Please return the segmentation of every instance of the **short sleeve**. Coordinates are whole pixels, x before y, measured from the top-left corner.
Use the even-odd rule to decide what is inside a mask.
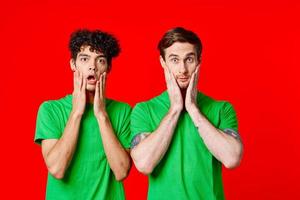
[[[59,139],[61,136],[61,131],[58,123],[57,122],[55,115],[50,103],[48,102],[43,102],[39,108],[37,116],[36,124],[36,128],[34,142],[38,144],[41,144],[42,139]]]
[[[130,126],[130,120],[131,108],[127,103],[124,109],[124,113],[123,118],[121,125],[122,124],[119,132],[117,133],[118,137],[119,140],[124,148],[129,149],[130,147],[130,133],[131,135]]]
[[[227,129],[231,129],[237,132],[238,132],[238,123],[236,113],[233,107],[230,103],[226,102],[225,102],[221,109],[220,114],[220,124],[219,129],[222,130]]]
[[[148,119],[149,115],[147,108],[147,105],[144,103],[138,103],[134,108],[131,115],[131,141],[137,134],[142,133],[151,132],[153,131],[150,125],[150,120]]]

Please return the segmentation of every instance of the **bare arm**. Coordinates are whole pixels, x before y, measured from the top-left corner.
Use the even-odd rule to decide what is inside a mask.
[[[197,108],[190,112],[193,113],[191,116],[198,130],[200,136],[209,150],[219,161],[223,163],[226,168],[234,168],[238,166],[240,162],[242,157],[243,147],[241,140],[237,137],[233,137],[233,136],[222,131],[214,127],[201,113]]]
[[[73,107],[64,131],[61,138],[57,140],[58,139],[47,139],[42,141],[42,151],[43,157],[49,172],[56,178],[59,179],[63,178],[65,173],[73,157],[74,152],[76,148],[81,118],[85,108],[85,90],[86,80],[82,78],[84,76],[77,71],[74,74],[74,83],[73,102]]]
[[[170,144],[178,119],[180,115],[180,111],[173,110],[169,110],[169,111],[162,121],[159,126],[154,132],[150,134],[137,145],[131,149],[131,154],[132,158],[135,165],[139,171],[145,174],[150,174],[165,154]],[[140,140],[139,136],[140,137],[144,137],[141,134],[136,136],[135,140]]]
[[[94,112],[98,122],[104,149],[108,162],[115,176],[116,180],[120,181],[127,177],[131,164],[128,152],[123,148],[115,134],[113,129],[105,107],[105,93],[104,95],[105,87],[106,73],[100,76],[100,81],[97,82],[95,95],[94,102]]]
[[[181,112],[183,107],[183,103],[182,96],[180,90],[172,73],[168,69],[167,67],[164,67],[165,72],[165,76],[171,105],[169,111],[164,118],[157,129],[140,142],[137,146],[133,147],[131,151],[131,156],[135,165],[139,171],[145,174],[150,174],[165,154],[169,146],[176,126]],[[143,135],[139,135],[136,137],[143,137]],[[140,140],[140,138],[135,138],[136,140]]]
[[[98,117],[97,118],[98,123],[100,128],[101,136],[105,153],[109,164],[115,176],[116,180],[120,181],[127,177],[130,167],[130,161],[128,153],[122,146],[116,136],[111,125],[108,115],[103,113],[103,115]]]
[[[81,117],[77,115],[72,113],[69,118],[64,132],[59,140],[55,139],[47,139],[42,141],[42,151],[43,157],[49,172],[56,178],[59,179],[63,178],[66,171],[72,159],[76,147],[78,136]]]
[[[200,136],[209,150],[214,156],[218,160],[223,163],[226,168],[233,168],[238,166],[240,162],[242,157],[243,147],[242,143],[239,137],[235,137],[231,134],[226,133],[214,127],[199,110],[196,103],[197,90],[198,72],[199,66],[192,76],[187,92],[185,102],[186,108],[190,116],[198,130]]]

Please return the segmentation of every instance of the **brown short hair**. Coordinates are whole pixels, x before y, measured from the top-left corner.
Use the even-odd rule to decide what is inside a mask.
[[[158,44],[158,49],[160,52],[160,54],[165,61],[165,52],[164,50],[172,45],[176,42],[183,42],[181,43],[187,42],[194,45],[195,46],[198,60],[199,60],[202,52],[202,45],[201,41],[197,35],[193,32],[189,30],[187,30],[181,27],[178,27],[171,29],[165,33],[161,39]]]

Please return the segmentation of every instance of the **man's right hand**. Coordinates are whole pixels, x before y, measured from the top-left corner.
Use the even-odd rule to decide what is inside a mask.
[[[183,100],[181,92],[179,87],[174,76],[167,66],[165,66],[164,69],[165,78],[170,101],[170,110],[174,111],[181,112],[183,108]]]
[[[72,108],[72,113],[80,115],[84,115],[83,114],[85,110],[86,102],[86,86],[87,82],[82,73],[77,70],[76,70],[73,77],[74,79],[74,86],[72,103],[73,107]]]
[[[74,73],[74,87],[72,103],[72,110],[67,123],[61,137],[58,139],[46,139],[42,141],[42,151],[45,162],[49,172],[54,177],[61,180],[64,176],[72,160],[75,151],[78,138],[81,118],[85,110],[86,102],[86,79],[82,76],[84,75],[77,70]]]

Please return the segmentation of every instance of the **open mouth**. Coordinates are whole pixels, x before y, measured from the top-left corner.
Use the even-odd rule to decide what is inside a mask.
[[[96,75],[89,75],[87,78],[88,83],[91,84],[96,84],[97,80],[95,76]]]

